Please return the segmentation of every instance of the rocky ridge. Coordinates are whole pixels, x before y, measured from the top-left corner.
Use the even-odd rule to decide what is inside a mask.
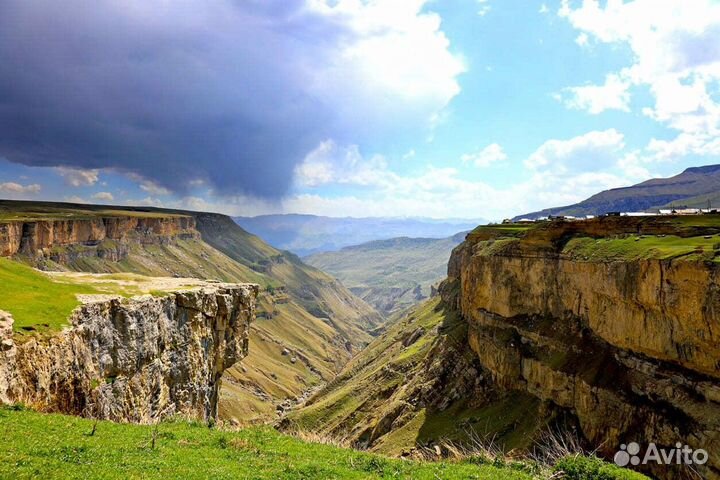
[[[12,329],[13,319],[9,314],[0,311],[0,402],[22,402],[40,410],[82,415],[105,419],[146,423],[168,415],[177,414],[203,420],[214,419],[217,415],[220,380],[223,373],[248,354],[249,323],[254,319],[255,305],[258,289],[256,285],[209,283],[202,287],[171,293],[161,297],[143,296],[130,299],[113,298],[82,305],[71,314],[70,328],[49,337],[36,337],[21,343],[15,342]]]

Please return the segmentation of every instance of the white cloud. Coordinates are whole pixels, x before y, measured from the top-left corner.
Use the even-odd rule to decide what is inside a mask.
[[[491,9],[491,7],[488,3],[488,0],[477,0],[479,7],[478,12],[477,12],[479,16],[483,16],[487,14]]]
[[[549,140],[538,147],[526,160],[528,171],[518,173],[518,183],[502,188],[467,177],[467,173],[455,168],[438,168],[431,165],[416,173],[402,176],[392,170],[383,157],[364,158],[356,146],[340,146],[330,140],[324,142],[310,154],[296,171],[296,183],[302,191],[283,200],[280,206],[264,205],[271,211],[307,213],[335,216],[418,216],[441,218],[455,217],[500,219],[547,207],[575,203],[604,189],[625,186],[636,182],[638,178],[647,178],[647,172],[633,155],[625,152],[624,135],[613,129],[596,131],[565,140]],[[492,144],[465,158],[466,162],[502,161],[505,155],[499,145]],[[325,196],[313,189],[325,185],[341,185],[358,187],[353,193],[340,196]]]
[[[464,163],[472,163],[476,166],[481,167],[487,167],[494,163],[504,161],[508,158],[506,153],[505,153],[500,145],[496,143],[493,143],[475,152],[463,154],[460,159]]]
[[[717,139],[720,134],[720,103],[718,99],[720,80],[720,2],[709,0],[696,0],[689,2],[682,0],[636,0],[627,2],[611,0],[602,5],[596,0],[584,0],[580,6],[573,8],[568,0],[564,0],[558,13],[583,34],[601,43],[627,45],[632,52],[632,63],[618,72],[609,72],[603,86],[587,86],[568,89],[572,96],[566,103],[572,108],[583,108],[594,114],[609,109],[629,110],[630,88],[634,86],[646,86],[654,98],[654,105],[641,109],[644,114],[679,132],[674,140],[652,140],[647,149],[648,160],[672,160],[688,153],[700,155],[713,155],[718,153]]]
[[[608,74],[604,85],[590,85],[578,87],[569,87],[564,90],[571,96],[564,98],[565,104],[571,108],[585,110],[592,114],[597,114],[607,110],[615,109],[629,112],[630,93],[629,90],[631,83],[620,76],[616,74]]]
[[[57,173],[64,178],[65,182],[72,187],[91,186],[98,182],[99,176],[99,170],[95,169],[82,169],[67,167],[56,167]]]
[[[151,195],[162,196],[170,195],[170,190],[159,185],[155,182],[135,173],[130,172],[125,174],[129,179],[137,183],[139,188]],[[204,184],[204,180],[199,179],[189,182],[189,185],[194,186],[199,186]]]
[[[12,182],[5,182],[0,184],[0,192],[8,194],[35,194],[40,192],[42,188],[40,184],[34,184],[22,185],[18,183]]]
[[[416,155],[416,151],[413,149],[411,149],[402,156],[402,159],[405,160],[411,159],[415,157]]]
[[[529,156],[525,162],[525,166],[531,169],[539,171],[551,171],[557,174],[572,172],[590,172],[602,170],[617,163],[625,146],[623,134],[614,129],[610,129],[603,131],[594,131],[566,140],[551,139],[542,144],[538,149]]]
[[[81,204],[85,204],[89,203],[88,201],[83,198],[76,195],[71,195],[73,196],[67,196],[63,199],[65,202]]]
[[[547,5],[543,3],[540,7],[538,13],[543,14],[547,14],[549,11],[549,9]]]
[[[155,195],[169,195],[171,191],[159,185],[154,182],[149,180],[145,180],[140,183],[140,188],[144,191],[150,194]]]
[[[114,197],[112,193],[108,192],[98,192],[93,195],[92,196],[93,199],[101,201],[114,201]]]
[[[584,47],[588,45],[589,39],[588,35],[586,33],[582,32],[576,37],[575,41],[579,46]]]
[[[315,187],[327,184],[352,184],[361,186],[382,185],[389,180],[388,175],[392,176],[387,170],[387,163],[383,156],[377,155],[367,159],[363,158],[357,145],[345,147],[338,146],[333,140],[326,140],[307,155],[303,162],[295,170],[296,181],[299,186],[310,187]]]
[[[396,123],[398,115],[405,119],[424,119],[430,127],[433,119],[461,89],[456,77],[467,70],[462,57],[449,51],[450,42],[440,28],[441,20],[440,15],[423,10],[428,0],[377,0],[368,2],[353,0],[308,0],[308,9],[334,21],[353,32],[354,36],[337,47],[338,54],[330,60],[330,67],[313,72],[314,82],[311,86],[320,98],[336,99],[336,115],[340,118],[363,119],[367,129],[377,129],[378,125],[387,125],[390,117]],[[348,84],[353,86],[352,95],[348,95]],[[354,125],[356,131],[362,130],[361,125]]]

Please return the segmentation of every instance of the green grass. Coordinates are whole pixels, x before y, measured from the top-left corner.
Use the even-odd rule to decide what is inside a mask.
[[[188,216],[187,212],[181,212],[169,210],[165,210],[149,207],[116,207],[97,205],[83,205],[67,203],[0,200],[0,221],[28,221],[109,217],[162,218]]]
[[[2,285],[2,295],[0,295],[0,309],[12,314],[15,321],[14,326],[15,330],[20,330],[24,327],[35,327],[39,325],[45,325],[49,328],[55,330],[66,324],[69,315],[80,303],[77,298],[76,294],[88,294],[99,293],[96,289],[88,285],[80,285],[55,281],[44,274],[25,265],[0,257],[0,285]]]
[[[603,239],[585,238],[575,238],[569,241],[562,252],[575,258],[593,261],[633,260],[650,259],[660,259],[664,260],[686,256],[690,256],[691,259],[700,259],[705,258],[709,260],[714,257],[715,245],[720,245],[720,237],[712,236],[705,238],[705,236],[684,238],[676,236],[659,236],[653,235],[645,236],[632,235],[625,237],[607,238]]]
[[[575,457],[568,457],[559,461],[555,466],[555,472],[564,472],[564,478],[576,480],[647,480],[648,477],[636,472],[607,463],[595,457],[588,457],[579,456]]]
[[[155,449],[152,445],[153,427],[100,421],[93,436],[93,421],[54,414],[44,414],[5,407],[0,410],[0,435],[4,441],[0,453],[0,478],[87,479],[165,479],[172,478],[195,479],[431,479],[531,479],[532,475],[511,467],[447,462],[421,462],[393,459],[362,452],[306,442],[279,433],[267,427],[250,428],[234,432],[208,428],[204,425],[179,421],[160,424],[157,430]]]

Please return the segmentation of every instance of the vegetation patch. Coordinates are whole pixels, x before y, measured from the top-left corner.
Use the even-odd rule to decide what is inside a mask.
[[[0,453],[0,478],[91,479],[95,478],[112,479],[140,478],[151,479],[182,478],[187,479],[236,479],[241,478],[264,479],[435,479],[522,480],[534,478],[526,472],[508,467],[452,462],[428,462],[399,460],[318,443],[308,443],[265,427],[250,428],[235,432],[212,428],[197,423],[180,421],[159,424],[154,438],[152,426],[99,422],[93,434],[93,421],[74,417],[5,408],[0,409],[0,431],[4,446]]]
[[[669,235],[627,235],[609,238],[576,238],[569,240],[562,253],[574,259],[590,261],[622,261],[655,259],[664,260],[682,257],[693,260],[713,260],[720,247],[720,237],[716,236],[681,237]]]
[[[645,475],[607,463],[596,457],[576,456],[571,456],[560,460],[555,466],[555,472],[564,475],[560,478],[571,480],[648,480]]]
[[[70,314],[80,303],[77,294],[94,294],[101,293],[91,285],[80,285],[69,282],[55,281],[47,275],[30,267],[4,258],[0,258],[0,284],[3,290],[0,300],[0,309],[11,313],[15,320],[14,329],[21,332],[27,329],[43,329],[58,330],[65,325]]]

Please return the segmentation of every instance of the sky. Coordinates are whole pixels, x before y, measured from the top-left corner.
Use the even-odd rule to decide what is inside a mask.
[[[572,204],[604,189],[630,185],[653,177],[674,175],[688,167],[720,163],[720,0],[549,1],[517,0],[146,0],[0,0],[0,198],[185,208],[243,215],[302,213],[335,216],[372,216],[499,219],[554,206]]]

